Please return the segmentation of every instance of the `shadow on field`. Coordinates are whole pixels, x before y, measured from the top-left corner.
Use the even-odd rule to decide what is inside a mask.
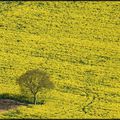
[[[30,103],[31,102],[27,101],[26,97],[18,95],[12,95],[11,93],[11,95],[7,93],[3,93],[5,94],[0,94],[0,112],[3,111],[11,109],[14,109],[21,105],[26,105]]]
[[[29,104],[33,104],[33,102],[26,97],[21,95],[17,95],[13,94],[3,93],[4,94],[0,94],[0,112],[3,111],[11,109],[14,109],[21,105],[23,105],[27,106]],[[42,100],[37,103],[40,105],[45,104],[45,102],[46,101]]]

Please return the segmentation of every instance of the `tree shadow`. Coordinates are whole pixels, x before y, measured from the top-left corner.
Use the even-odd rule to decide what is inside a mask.
[[[28,106],[28,104],[33,104],[32,100],[27,98],[28,97],[26,97],[22,95],[18,95],[6,93],[2,93],[4,94],[0,94],[0,111],[6,111],[4,110],[14,109],[21,105]],[[43,100],[41,100],[37,103],[40,105],[44,104],[46,102]]]
[[[15,109],[17,107],[21,105],[25,105],[26,106],[30,103],[25,96],[11,94],[5,93],[1,94],[0,95],[0,111],[3,111],[11,109]]]

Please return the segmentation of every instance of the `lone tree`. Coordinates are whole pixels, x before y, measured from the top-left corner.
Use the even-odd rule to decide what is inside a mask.
[[[33,69],[35,70],[30,70],[28,71],[24,74],[20,76],[17,80],[18,83],[21,89],[21,91],[23,94],[32,95],[34,100],[34,104],[38,103],[37,102],[37,94],[43,89],[41,88],[46,88],[50,89],[54,87],[54,85],[50,80],[50,76],[46,73],[43,71],[38,70],[40,69]]]

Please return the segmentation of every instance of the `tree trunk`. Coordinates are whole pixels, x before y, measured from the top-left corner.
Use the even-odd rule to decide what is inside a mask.
[[[37,102],[37,96],[38,95],[34,94],[34,103],[36,106]]]

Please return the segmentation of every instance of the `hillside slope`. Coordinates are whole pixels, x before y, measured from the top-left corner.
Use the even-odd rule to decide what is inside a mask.
[[[0,93],[1,95],[5,93],[16,95],[20,94],[19,88],[15,81],[21,74],[30,69],[38,68],[46,70],[51,75],[51,79],[54,83],[56,87],[53,91],[47,91],[44,97],[47,104],[30,107],[21,106],[15,110],[10,110],[7,112],[0,114],[0,118],[120,118],[120,2],[82,2],[49,2],[32,2],[15,2],[0,2]]]

